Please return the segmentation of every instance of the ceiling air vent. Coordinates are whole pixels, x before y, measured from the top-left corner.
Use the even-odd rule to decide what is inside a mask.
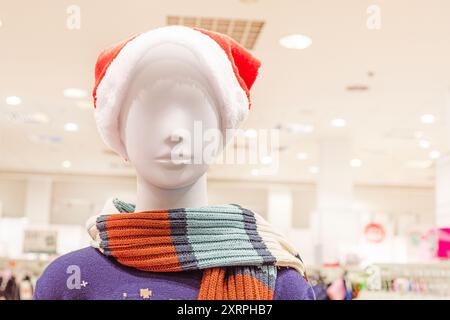
[[[260,21],[236,19],[237,20],[230,19],[216,18],[194,17],[168,16],[167,19],[167,25],[182,25],[190,27],[199,27],[213,31],[229,35],[248,49],[253,49],[264,25],[264,21]]]

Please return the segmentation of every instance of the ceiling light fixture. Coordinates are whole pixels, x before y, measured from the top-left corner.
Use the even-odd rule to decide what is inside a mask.
[[[63,95],[68,98],[72,98],[77,99],[84,98],[87,96],[87,92],[84,90],[77,88],[67,88],[63,90]]]
[[[430,152],[429,155],[430,159],[435,160],[439,158],[441,154],[439,151],[435,150],[434,150]]]
[[[69,122],[64,125],[64,130],[68,132],[75,132],[79,130],[79,128],[78,124]]]
[[[66,169],[71,167],[72,165],[72,163],[68,160],[66,160],[62,162],[61,165],[63,168],[67,168]]]
[[[286,48],[291,49],[295,49],[299,50],[304,49],[308,47],[312,44],[312,39],[307,36],[300,34],[292,34],[282,37],[279,41],[280,45]]]
[[[355,168],[361,167],[362,165],[362,161],[360,159],[354,158],[356,159],[352,159],[350,162],[350,165]]]
[[[6,104],[14,106],[19,105],[21,104],[22,100],[20,97],[16,96],[9,96],[5,99],[6,103]]]
[[[425,114],[421,116],[421,122],[425,124],[431,124],[435,122],[435,116],[432,114]]]
[[[304,152],[299,152],[296,154],[296,158],[299,160],[307,160],[308,158],[308,154]]]
[[[429,148],[431,144],[428,140],[422,139],[420,140],[419,141],[419,146],[422,148],[427,149]]]
[[[310,166],[309,169],[310,173],[315,174],[319,173],[319,167],[315,166]]]
[[[245,137],[250,138],[256,138],[257,136],[257,131],[254,129],[247,129],[245,132]]]
[[[262,164],[267,165],[271,164],[273,161],[272,157],[270,156],[264,156],[263,158],[262,156],[261,162]]]
[[[334,127],[339,128],[345,127],[346,125],[347,124],[345,119],[340,118],[336,118],[331,121],[331,125]]]

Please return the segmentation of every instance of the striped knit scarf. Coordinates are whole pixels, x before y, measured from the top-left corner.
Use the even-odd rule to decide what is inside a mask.
[[[237,299],[273,299],[278,266],[294,268],[304,276],[304,266],[296,250],[260,216],[237,205],[208,206],[197,208],[184,208],[134,213],[134,206],[115,199],[114,204],[119,213],[95,216],[88,220],[87,227],[93,241],[92,245],[100,250],[104,255],[113,257],[123,265],[150,272],[178,272],[190,270],[204,270],[200,287],[198,299],[214,300]]]

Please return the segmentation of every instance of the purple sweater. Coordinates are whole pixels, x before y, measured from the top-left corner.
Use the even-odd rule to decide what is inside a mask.
[[[79,299],[94,300],[148,299],[161,300],[177,299],[195,300],[198,295],[202,275],[202,271],[195,271],[172,273],[158,273],[144,272],[126,267],[103,255],[91,246],[60,257],[49,265],[38,280],[35,293],[33,299],[40,300]],[[293,299],[304,300],[314,299],[314,293],[311,287],[298,272],[292,269],[283,268],[278,270],[274,299],[281,300],[289,300]]]

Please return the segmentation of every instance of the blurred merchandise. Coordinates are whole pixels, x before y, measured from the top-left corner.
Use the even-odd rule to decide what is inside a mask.
[[[38,256],[27,259],[12,260],[0,257],[0,300],[31,300],[33,295],[36,284],[36,281],[50,261],[51,260],[41,260]]]

